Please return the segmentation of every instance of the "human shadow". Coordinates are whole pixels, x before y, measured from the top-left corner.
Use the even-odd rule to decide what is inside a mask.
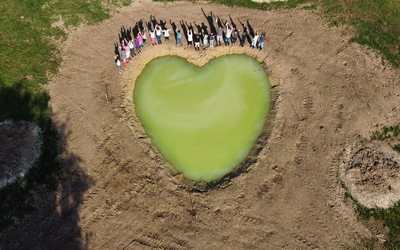
[[[144,24],[142,19],[140,19],[137,23],[139,29],[142,30],[144,29]]]
[[[246,33],[246,38],[244,39],[248,41],[247,42],[251,44],[251,38],[249,32],[249,30],[247,26],[244,22],[242,22],[239,20],[238,20],[241,25],[243,30],[241,34]],[[240,42],[242,46],[242,48],[245,42],[244,40],[243,42],[243,34],[240,39]]]
[[[150,22],[146,21],[146,26],[148,31],[152,30],[152,24],[150,20]]]
[[[197,33],[201,33],[202,31],[202,26],[198,24],[197,25],[194,21],[194,25],[195,25],[197,29]]]
[[[208,28],[203,21],[201,24],[201,29],[203,33],[208,34],[209,32],[208,33]]]
[[[27,80],[22,80],[9,87],[0,87],[0,108],[3,109],[2,102],[7,101],[8,110],[20,110],[13,113],[7,113],[1,112],[0,121],[11,119],[15,121],[22,120],[32,121],[41,128],[43,137],[42,153],[37,163],[24,177],[0,190],[0,249],[86,249],[82,230],[78,223],[80,222],[79,209],[83,201],[83,196],[93,182],[87,174],[81,168],[82,160],[78,155],[66,150],[66,138],[72,135],[66,124],[54,123],[44,115],[37,115],[34,110],[47,104],[50,97],[47,92],[33,93],[26,91]]]
[[[238,29],[237,28],[236,24],[235,23],[230,14],[229,15],[230,22],[234,30]]]
[[[169,21],[171,26],[174,33],[175,39],[177,35],[176,31],[177,29],[177,25],[174,23],[176,22],[174,22],[171,20]]]
[[[119,45],[117,41],[115,44],[114,42],[114,54],[120,57],[119,49]]]
[[[186,21],[185,24],[188,30],[192,30],[193,32],[193,27],[192,23],[189,23],[189,25]]]
[[[183,33],[186,40],[187,42],[188,40],[188,36],[187,32],[188,30],[184,21],[182,20],[181,19],[180,24],[181,28]]]
[[[159,22],[159,24],[162,30],[165,30],[166,28],[166,26],[167,22],[160,19]]]
[[[250,23],[248,19],[247,21],[248,33],[251,37],[252,39],[255,35],[255,32]]]
[[[120,29],[119,39],[121,44],[124,39],[131,40],[131,28],[128,29],[123,26]]]
[[[150,15],[150,21],[153,27],[153,29],[152,27],[153,31],[158,23],[155,17],[156,16]]]
[[[209,15],[208,16],[205,12],[203,8],[201,8],[201,10],[203,14],[207,21],[210,28],[210,32],[215,34],[216,33],[216,29],[214,25],[214,20],[212,11],[211,10]]]
[[[132,33],[134,37],[138,37],[137,36],[139,32],[140,27],[139,22],[136,22],[133,28],[132,29]]]
[[[226,21],[222,20],[218,15],[215,19],[218,21],[216,21],[217,25],[217,28],[221,27],[222,29],[222,33],[223,41],[225,44],[225,40],[224,38],[226,35],[225,29],[225,25]]]
[[[219,16],[213,16],[216,18],[214,18],[216,21],[217,27],[224,27],[224,23]]]

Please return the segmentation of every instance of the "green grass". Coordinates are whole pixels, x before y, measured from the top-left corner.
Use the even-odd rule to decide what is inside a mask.
[[[356,31],[355,37],[351,40],[360,44],[369,46],[382,53],[383,57],[385,58],[395,66],[400,67],[400,1],[396,0],[338,0],[323,0],[319,2],[323,8],[324,13],[327,15],[333,25],[338,25],[347,24],[353,26]]]
[[[29,191],[40,185],[54,190],[58,185],[59,175],[59,167],[55,160],[58,154],[57,143],[57,134],[52,125],[51,116],[51,109],[48,104],[49,96],[42,86],[49,82],[49,76],[56,73],[61,61],[57,44],[65,40],[68,34],[62,29],[51,24],[61,19],[67,28],[83,23],[92,24],[104,20],[110,16],[110,7],[129,5],[133,0],[22,0],[18,1],[12,0],[1,0],[0,5],[0,31],[1,35],[0,44],[0,122],[9,119],[16,121],[23,120],[32,122],[39,126],[43,132],[43,140],[42,154],[36,164],[24,178],[0,190],[0,232],[13,223],[12,217],[22,217],[34,208],[35,200]]]

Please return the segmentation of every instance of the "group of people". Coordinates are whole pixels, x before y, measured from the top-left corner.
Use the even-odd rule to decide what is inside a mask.
[[[221,46],[232,46],[239,45],[243,47],[245,46],[246,40],[248,40],[252,49],[256,48],[260,50],[264,49],[264,43],[267,36],[266,32],[259,33],[255,31],[251,36],[248,32],[247,26],[243,25],[243,29],[242,34],[233,24],[229,24],[227,20],[223,26],[218,17],[214,19],[216,24],[215,32],[207,33],[207,28],[203,23],[202,27],[198,26],[198,32],[194,31],[192,25],[184,24],[182,20],[181,25],[183,29],[184,27],[186,32],[182,32],[174,23],[170,21],[171,25],[175,28],[174,32],[175,38],[175,45],[183,46],[182,35],[186,37],[188,47],[194,47],[195,50],[210,48]],[[121,55],[122,57],[122,62],[127,66],[133,57],[141,53],[141,49],[148,44],[146,28],[143,25],[142,20],[141,22],[136,23],[133,29],[126,30],[123,26],[121,29],[120,44],[116,43],[114,44],[115,50],[115,57],[114,57],[118,72],[122,75],[121,62]],[[167,44],[170,40],[171,29],[166,28],[165,23],[157,23],[154,18],[151,18],[152,23],[147,23],[148,32],[152,46],[162,44],[162,35]]]

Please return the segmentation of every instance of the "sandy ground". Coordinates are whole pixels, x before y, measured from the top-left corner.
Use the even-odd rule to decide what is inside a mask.
[[[375,53],[356,44],[347,43],[352,35],[341,29],[327,26],[323,18],[312,12],[297,10],[267,12],[203,4],[183,3],[153,3],[145,1],[121,9],[110,19],[97,25],[79,27],[71,33],[63,48],[63,62],[58,73],[49,86],[55,125],[62,136],[60,143],[64,150],[60,158],[63,168],[63,176],[60,187],[54,192],[45,189],[35,190],[37,210],[1,235],[0,241],[4,249],[318,249],[340,249],[354,244],[354,236],[370,237],[382,232],[371,230],[356,218],[353,207],[345,199],[339,180],[339,166],[345,159],[344,154],[347,149],[359,147],[363,138],[368,138],[377,126],[399,123],[400,72],[382,64],[381,58]],[[193,61],[204,62],[213,57],[227,53],[245,53],[261,61],[267,56],[264,64],[271,78],[276,96],[273,124],[268,142],[258,156],[256,164],[224,186],[205,192],[189,192],[169,165],[153,151],[135,120],[132,101],[133,80],[148,61],[157,56],[167,54],[179,54]],[[117,41],[120,26],[130,27],[139,19],[148,20],[151,13],[156,19],[207,23],[201,8],[207,13],[211,11],[225,20],[229,14],[239,27],[239,21],[248,21],[255,30],[265,30],[269,34],[264,51],[252,50],[246,47],[222,48],[198,52],[170,44],[144,47],[142,54],[134,59],[121,76],[117,73],[113,59],[113,43]]]

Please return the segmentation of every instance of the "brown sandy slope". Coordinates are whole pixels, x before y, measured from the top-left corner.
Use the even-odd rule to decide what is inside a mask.
[[[348,44],[350,35],[337,28],[328,27],[319,15],[303,10],[267,12],[203,4],[181,3],[154,3],[143,1],[122,9],[109,20],[94,26],[79,27],[71,33],[63,49],[63,62],[59,72],[49,87],[55,122],[63,136],[60,143],[66,150],[60,158],[63,164],[63,179],[57,192],[36,189],[38,209],[1,236],[2,248],[37,249],[220,249],[336,249],[351,245],[355,234],[370,238],[373,234],[356,218],[353,208],[345,201],[338,177],[338,170],[345,149],[359,143],[361,138],[368,138],[377,125],[391,125],[399,122],[399,71],[381,65],[381,58],[371,51],[356,44]],[[152,13],[157,19],[208,23],[201,11],[202,6],[207,14],[211,11],[226,20],[229,13],[235,22],[248,20],[255,30],[266,30],[269,34],[265,50],[261,52],[247,48],[232,48],[231,52],[250,54],[260,61],[268,54],[265,66],[270,75],[277,94],[276,115],[268,144],[260,153],[257,163],[247,172],[233,179],[229,185],[203,193],[190,193],[182,187],[180,179],[172,175],[171,167],[151,151],[147,139],[140,138],[140,129],[133,122],[131,97],[135,77],[146,62],[156,56],[170,53],[186,55],[194,61],[230,52],[227,47],[199,53],[172,45],[146,46],[141,55],[126,67],[122,76],[117,74],[113,58],[113,46],[121,25],[128,27],[141,18],[148,20]],[[106,84],[110,101],[105,101]]]

